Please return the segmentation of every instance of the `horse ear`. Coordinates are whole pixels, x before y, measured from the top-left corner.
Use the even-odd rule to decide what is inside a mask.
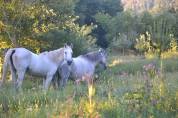
[[[101,49],[100,47],[99,52],[106,55],[106,50],[102,48]]]
[[[67,46],[66,42],[64,45],[64,48],[68,47]]]
[[[73,48],[73,44],[71,42],[70,47]]]
[[[99,51],[100,53],[104,52],[104,49],[100,48]]]

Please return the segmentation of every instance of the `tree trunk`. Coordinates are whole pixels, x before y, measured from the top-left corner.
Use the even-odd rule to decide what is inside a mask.
[[[5,28],[5,31],[7,34],[10,40],[10,39],[13,47],[20,47],[18,46],[18,43],[16,38],[15,29],[11,31],[9,31],[10,30]],[[9,21],[5,10],[3,10],[4,19],[5,19],[5,24],[9,24]],[[8,1],[8,0],[7,0]],[[10,1],[10,0],[9,1]],[[10,23],[11,24],[11,23]]]
[[[19,47],[19,45],[17,41],[15,34],[14,36],[10,38],[11,42],[12,42],[12,46],[15,48]]]
[[[12,44],[12,45],[14,48],[19,47],[16,37],[16,35],[14,34],[11,35],[9,31],[6,31],[7,34]]]

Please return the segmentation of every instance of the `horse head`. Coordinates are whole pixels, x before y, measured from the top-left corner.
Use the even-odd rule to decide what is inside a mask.
[[[99,52],[99,56],[100,60],[99,58],[99,63],[103,65],[104,67],[105,70],[107,68],[106,64],[107,66],[106,61],[106,55],[107,57],[106,52],[104,49],[100,48],[98,52]]]
[[[66,64],[71,65],[72,61],[73,61],[72,57],[73,51],[72,52],[73,45],[71,44],[65,44],[64,47],[64,60],[68,63]]]

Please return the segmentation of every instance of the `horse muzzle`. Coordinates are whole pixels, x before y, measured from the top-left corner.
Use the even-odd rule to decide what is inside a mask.
[[[71,65],[73,61],[71,60],[72,61],[67,61],[67,64],[70,65]]]

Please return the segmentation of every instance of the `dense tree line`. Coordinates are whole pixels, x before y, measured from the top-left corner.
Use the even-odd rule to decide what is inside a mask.
[[[0,41],[1,50],[5,48],[22,46],[30,48],[38,52],[62,46],[64,42],[70,42],[74,43],[76,56],[79,53],[92,49],[97,46],[100,46],[104,48],[115,48],[119,50],[132,49],[134,50],[145,51],[151,48],[141,47],[140,44],[144,43],[149,45],[153,50],[161,50],[159,52],[170,49],[169,45],[174,38],[177,44],[178,32],[178,14],[177,7],[178,9],[177,1],[173,0],[127,0],[129,1],[123,0],[37,0],[33,1],[23,0],[8,0],[10,1],[0,0]],[[145,38],[140,38],[143,34]]]
[[[74,21],[78,20],[76,15],[74,15],[75,0],[49,0],[29,2],[21,0],[14,0],[7,2],[1,0],[0,7],[0,30],[1,28],[0,37],[1,44],[1,49],[11,47],[17,47],[21,46],[30,48],[35,51],[39,52],[43,50],[48,50],[52,48],[56,49],[62,46],[66,42],[70,42],[74,43],[75,47],[81,47],[76,49],[75,53],[78,53],[89,48],[92,48],[92,45],[94,45],[95,38],[89,35],[92,30],[96,26],[92,25],[80,25]]]

